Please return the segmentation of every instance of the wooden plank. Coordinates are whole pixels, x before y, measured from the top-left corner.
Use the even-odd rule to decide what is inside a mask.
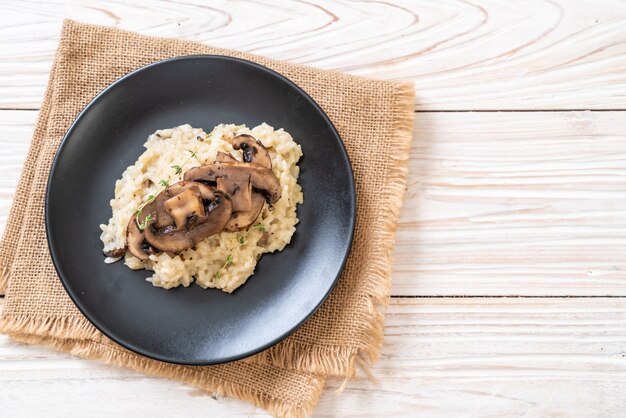
[[[392,292],[401,295],[626,295],[626,112],[535,112],[465,113],[418,113],[410,159],[409,187],[401,216],[396,248]]]
[[[380,362],[371,370],[381,382],[377,385],[362,379],[349,384],[341,395],[334,394],[340,382],[334,380],[325,391],[314,416],[321,417],[507,416],[620,416],[626,406],[626,300],[621,298],[530,299],[432,298],[393,299],[387,314],[386,338]],[[0,404],[6,416],[33,416],[66,417],[135,415],[157,417],[178,416],[227,416],[248,417],[252,410],[249,405],[230,399],[217,400],[202,391],[170,381],[153,378],[103,365],[97,362],[80,360],[42,348],[19,345],[0,335]],[[257,409],[253,416],[268,416]]]
[[[392,292],[396,295],[601,295],[626,295],[626,112],[532,112],[462,113],[418,113],[411,156],[409,186],[398,229]],[[0,232],[3,228],[36,117],[35,111],[0,111],[0,126],[4,126],[6,134],[0,140],[3,152],[0,158]]]
[[[0,125],[5,133],[4,135],[0,135],[0,164],[0,237],[2,236],[15,191],[22,169],[36,122],[37,112],[29,111],[0,111]]]
[[[0,4],[0,13],[5,23],[0,29],[0,108],[36,108],[40,105],[63,17],[118,27],[146,34],[195,40],[223,47],[242,50],[326,69],[333,69],[370,77],[395,80],[406,79],[415,81],[417,96],[416,110],[456,109],[623,109],[626,84],[626,4],[614,1],[517,0],[508,2],[447,0],[437,2],[400,0],[351,2],[345,1],[216,1],[207,6],[203,0],[126,2],[104,1],[71,5],[61,0],[43,2],[12,0]]]

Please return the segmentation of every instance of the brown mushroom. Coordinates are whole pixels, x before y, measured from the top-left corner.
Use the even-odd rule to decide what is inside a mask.
[[[234,140],[232,145],[234,149],[241,149],[243,152],[243,158],[245,162],[259,164],[270,169],[273,167],[269,153],[263,144],[250,135],[239,135]],[[265,204],[265,199],[261,193],[253,190],[251,198],[251,206],[249,211],[234,212],[225,228],[227,231],[234,231],[243,229],[253,224],[260,214]],[[230,154],[226,154],[231,158]]]
[[[268,243],[269,245],[270,233],[266,231],[265,230],[257,242],[256,245],[262,247],[267,247]]]
[[[257,163],[272,170],[272,163],[268,152],[265,146],[251,135],[241,134],[234,138],[232,145],[235,150],[241,149],[243,153],[243,158],[244,162],[253,163]]]
[[[170,192],[163,191],[157,195],[152,202],[148,203],[142,210],[142,213],[148,215],[146,214],[152,213],[154,220],[155,218],[156,225],[154,225],[158,228],[164,227],[173,223],[173,220],[171,216],[165,209],[164,204],[170,197]]]
[[[245,170],[233,170],[232,172],[216,179],[216,189],[226,194],[231,198],[233,205],[233,211],[246,211],[251,209],[251,198],[252,186],[250,180],[250,173]]]
[[[230,219],[224,228],[226,231],[235,231],[243,229],[251,225],[259,216],[265,204],[265,197],[261,193],[253,192],[251,196],[251,209],[247,211],[233,212]]]
[[[191,187],[183,192],[171,198],[164,202],[165,210],[170,214],[173,219],[177,229],[188,229],[192,226],[201,218],[205,217],[205,211],[199,190],[195,187]]]
[[[165,207],[165,202],[175,196],[182,193],[188,189],[193,187],[197,189],[204,200],[213,200],[213,193],[211,188],[205,184],[197,182],[189,182],[181,181],[168,187],[157,195],[154,200],[143,208],[142,213],[146,215],[152,213],[155,223],[155,228],[161,228],[173,224],[174,220]],[[143,222],[143,217],[139,220]]]
[[[195,224],[208,221],[208,208],[215,209],[216,196],[211,187],[203,183],[181,181],[170,186],[161,192],[149,203],[143,207],[139,216],[139,223],[150,227],[141,232],[137,223],[137,216],[133,215],[127,227],[127,245],[131,253],[142,260],[147,259],[149,254],[158,251],[156,250],[175,253],[167,248],[162,248],[150,242],[146,235],[151,235],[147,230],[154,231],[177,230],[176,223],[186,231],[192,228]],[[190,201],[192,197],[196,199],[195,203]],[[171,200],[181,195],[181,199]],[[230,200],[226,205],[230,207]],[[148,215],[150,220],[146,221]],[[160,242],[163,240],[154,240]]]
[[[221,162],[208,165],[204,165],[187,170],[183,176],[186,181],[193,181],[216,182],[217,178],[237,178],[241,175],[241,171],[249,173],[252,187],[264,193],[269,204],[274,203],[280,199],[281,195],[281,187],[279,181],[271,170],[256,163],[228,162]]]
[[[124,255],[126,251],[126,250],[125,246],[124,248],[118,248],[106,251],[103,251],[103,252],[106,257],[110,257],[115,258],[120,257]]]
[[[225,153],[220,151],[219,153],[218,151],[215,160],[215,162],[237,162],[238,160],[230,154],[229,153]]]
[[[159,250],[176,254],[197,244],[209,236],[221,231],[229,220],[232,212],[232,204],[228,196],[218,192],[214,192],[214,198],[210,203],[205,205],[205,216],[199,219],[194,226],[190,228],[178,229],[175,225],[171,225],[161,228],[156,228],[154,223],[151,223],[145,228],[144,233],[146,240],[153,246]]]
[[[136,215],[133,215],[128,224],[127,229],[126,240],[128,249],[133,255],[141,260],[146,260],[149,258],[149,254],[154,253],[154,249],[145,241],[144,233],[139,228],[136,221]]]

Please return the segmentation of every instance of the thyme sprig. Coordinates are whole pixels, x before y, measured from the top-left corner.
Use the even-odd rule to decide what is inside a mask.
[[[247,243],[249,231],[246,231],[244,235],[239,235],[237,238],[239,245],[244,245]],[[256,229],[261,232],[265,232],[267,230],[266,229],[265,225],[261,223],[258,223],[251,228]]]
[[[139,223],[137,223],[140,230],[141,231],[145,230],[145,229],[150,221],[151,222],[154,219],[152,214],[148,214],[144,219],[144,221],[140,223],[137,221]]]
[[[229,265],[233,264],[233,258],[231,254],[229,254],[226,259],[226,260],[220,269],[219,269],[214,273],[214,277],[218,279],[222,277],[223,273],[222,274],[222,270],[225,270]]]

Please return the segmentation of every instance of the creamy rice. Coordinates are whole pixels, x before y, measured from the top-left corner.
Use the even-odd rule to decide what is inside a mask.
[[[170,129],[159,130],[150,136],[145,144],[146,151],[140,156],[135,164],[127,168],[115,185],[115,198],[111,200],[112,216],[107,225],[100,225],[102,230],[101,239],[104,244],[104,252],[125,247],[126,228],[132,214],[151,194],[155,195],[164,188],[158,183],[165,178],[172,184],[181,180],[185,171],[195,166],[212,163],[218,151],[229,153],[241,161],[241,152],[233,149],[230,143],[237,134],[249,134],[261,141],[268,150],[272,161],[272,169],[281,184],[282,196],[270,212],[267,202],[258,219],[249,228],[235,232],[222,231],[173,257],[165,253],[151,254],[148,260],[142,261],[127,251],[124,257],[125,264],[130,268],[152,270],[154,274],[146,279],[156,286],[168,289],[181,285],[188,286],[194,281],[203,288],[217,288],[230,293],[243,284],[253,274],[257,261],[263,253],[283,250],[290,241],[298,221],[295,205],[303,203],[303,195],[300,186],[297,182],[299,171],[297,164],[302,155],[301,148],[284,129],[275,130],[265,123],[252,129],[242,125],[218,125],[208,136],[203,130],[184,125]],[[184,164],[181,174],[175,175],[172,166]]]

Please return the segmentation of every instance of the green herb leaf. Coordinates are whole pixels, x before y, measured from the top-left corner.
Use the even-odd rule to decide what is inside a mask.
[[[245,242],[247,241],[245,236],[240,236],[238,239],[239,244],[243,245],[243,244],[247,243]]]
[[[259,224],[254,225],[254,229],[255,228],[261,232],[265,232],[266,230],[265,225],[261,223],[257,223]]]
[[[231,256],[230,253],[227,257],[226,261],[226,265],[231,264],[232,264],[233,260],[232,254]]]
[[[169,181],[165,180],[161,180],[160,179],[159,184],[165,188],[169,187]]]
[[[147,197],[146,204],[150,203],[155,200],[155,198],[156,196],[151,194]]]
[[[182,173],[182,167],[179,165],[175,165],[170,167],[173,168],[175,170],[175,174],[177,175]]]
[[[143,219],[145,220],[141,223],[140,224],[137,217],[137,224],[140,231],[144,231],[148,224],[150,222],[154,220],[154,217],[151,215],[153,214],[149,214]]]
[[[219,270],[215,272],[214,277],[219,279],[220,277],[221,279],[222,274],[220,270]]]
[[[192,158],[195,158],[197,156],[195,151],[187,150],[191,155]]]

